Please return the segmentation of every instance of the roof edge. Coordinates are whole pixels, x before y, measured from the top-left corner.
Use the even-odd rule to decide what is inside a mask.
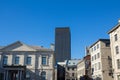
[[[94,46],[92,45],[95,45],[97,42],[102,41],[110,41],[110,39],[98,39],[97,41],[90,46],[90,48]]]
[[[115,30],[120,26],[120,23],[117,24],[117,25],[113,27],[110,31],[106,32],[109,34]]]

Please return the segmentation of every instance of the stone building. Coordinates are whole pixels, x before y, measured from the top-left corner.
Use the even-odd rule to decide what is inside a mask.
[[[77,80],[77,63],[81,60],[77,59],[73,59],[69,60],[65,60],[64,62],[59,62],[57,63],[65,68],[65,80]],[[63,74],[62,72],[61,74]],[[64,72],[64,71],[63,70],[63,72]],[[59,76],[59,75],[58,74],[58,76]],[[61,80],[62,80],[62,79],[61,78]]]
[[[111,50],[112,60],[113,72],[114,80],[120,80],[120,19],[118,23],[118,24],[111,29],[108,33],[110,37],[111,46]]]
[[[53,49],[48,49],[43,47],[37,46],[33,46],[27,45],[19,41],[16,42],[11,44],[4,47],[5,48],[0,49],[0,73],[2,76],[0,80],[54,80],[53,76],[54,72],[54,67],[53,69],[54,62],[53,64],[54,53]]]
[[[80,80],[80,78],[84,76],[85,74],[85,63],[84,59],[80,61],[77,65],[77,79]]]
[[[111,72],[112,68],[112,61],[111,57],[110,44],[110,40],[108,39],[99,39],[99,40],[95,42],[95,43],[90,46],[90,51],[91,59],[91,63],[92,77],[94,80],[113,80],[112,71]]]
[[[77,79],[80,80],[82,77],[87,76],[90,80],[91,76],[91,66],[90,55],[86,55],[82,60],[78,62],[77,67]]]

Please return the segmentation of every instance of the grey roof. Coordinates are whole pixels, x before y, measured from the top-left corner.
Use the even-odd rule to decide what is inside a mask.
[[[23,43],[19,41],[17,41],[13,43],[6,46],[2,48],[2,50],[9,47],[18,43],[22,45]]]
[[[120,23],[119,23],[111,29],[108,33],[109,34],[115,30],[119,27],[120,27]]]
[[[108,42],[106,43],[110,42],[110,39],[98,39],[97,41],[90,46],[90,48],[94,46],[97,42],[101,41],[104,42]]]
[[[53,50],[48,48],[44,48],[40,46],[31,46],[24,43],[20,41],[17,41],[4,47],[0,47],[1,50],[5,50],[4,49],[14,45],[16,44],[25,45],[29,47],[38,51],[53,51]]]
[[[82,61],[79,59],[71,59],[73,60],[68,60],[67,65],[68,66],[76,66],[77,65],[79,61]]]
[[[49,48],[45,48],[41,46],[30,46],[30,45],[28,46],[38,51],[42,51],[40,50],[45,51],[53,51],[53,50]]]

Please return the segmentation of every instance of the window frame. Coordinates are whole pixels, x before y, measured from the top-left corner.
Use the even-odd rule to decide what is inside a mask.
[[[94,46],[94,52],[96,50],[96,46]]]
[[[97,49],[99,49],[99,44],[97,44]]]
[[[76,76],[75,75],[75,73],[72,73],[72,77]]]
[[[41,75],[42,80],[46,80],[46,72],[44,71],[42,71],[40,77]],[[44,73],[44,74],[43,75],[43,73]]]
[[[8,56],[3,56],[3,65],[7,65],[8,63]]]
[[[17,56],[15,58],[15,64],[18,64],[19,64],[20,60],[20,58],[21,57]],[[17,58],[18,58],[18,59],[17,60]],[[17,63],[17,62],[18,62],[18,63]]]
[[[117,41],[118,39],[118,35],[116,33],[114,36],[114,40]]]
[[[120,59],[117,59],[117,69],[120,69]]]
[[[47,65],[47,56],[42,56],[42,58],[41,62],[42,60],[41,64],[43,65]],[[44,61],[45,61],[45,62],[44,63]]]
[[[115,46],[115,50],[116,54],[119,54],[119,46]]]
[[[100,53],[97,53],[97,58],[100,58]]]
[[[26,63],[27,65],[31,65],[32,59],[31,55],[30,57],[29,55],[26,59]]]
[[[102,69],[101,68],[101,64],[102,63],[98,62],[98,70]]]

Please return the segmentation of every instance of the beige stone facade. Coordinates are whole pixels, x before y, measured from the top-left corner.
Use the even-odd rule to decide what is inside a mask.
[[[90,46],[91,61],[92,78],[95,80],[113,80],[112,74],[111,69],[112,71],[112,66],[111,62],[112,64],[111,57],[110,44],[110,40],[108,39],[99,39],[99,40],[94,43],[94,44]]]
[[[80,61],[77,65],[77,79],[80,80],[80,78],[84,76],[85,74],[85,63],[84,59]]]
[[[17,76],[18,74],[20,75],[19,80],[23,80],[23,77],[21,76],[25,76],[24,78],[28,77],[27,78],[27,80],[40,80],[43,76],[45,80],[55,80],[53,79],[54,69],[53,67],[54,63],[53,61],[54,57],[54,53],[52,52],[55,52],[51,49],[44,48],[39,46],[30,46],[23,43],[19,41],[18,41],[14,43],[4,47],[5,48],[0,49],[0,71],[3,72],[4,76],[4,80],[7,80],[9,76],[10,77],[13,77],[13,75],[15,75]],[[22,67],[20,66],[25,66],[25,72],[26,76],[21,73],[23,73],[22,69],[18,71],[16,71],[17,67]],[[44,74],[41,73],[45,72],[44,73]],[[15,77],[15,78],[19,78],[17,77]],[[15,72],[15,74],[13,73],[14,72]],[[11,73],[13,74],[12,76]],[[13,71],[12,73],[11,71],[12,71]],[[6,68],[7,67],[9,68]],[[5,71],[2,71],[3,70]]]
[[[112,60],[113,72],[114,80],[120,80],[120,21],[118,24],[109,31],[110,40],[111,44],[111,48]]]
[[[86,79],[91,80],[91,64],[90,55],[88,53],[79,63],[78,61],[77,68],[77,79],[79,80],[83,78],[88,78]]]
[[[65,68],[65,80],[77,80],[77,65],[79,61],[82,61],[78,59],[72,59],[70,60],[66,60],[63,62],[59,62],[57,63]]]

